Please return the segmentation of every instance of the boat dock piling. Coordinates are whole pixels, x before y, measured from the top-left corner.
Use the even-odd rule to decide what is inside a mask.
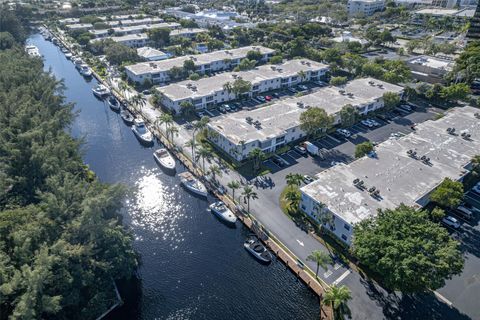
[[[313,272],[305,266],[300,266],[296,256],[271,233],[264,227],[251,215],[238,209],[232,198],[226,194],[220,194],[217,189],[209,181],[205,181],[204,174],[200,168],[186,155],[176,145],[171,143],[166,136],[154,123],[155,119],[150,119],[147,114],[130,106],[125,105],[131,113],[144,119],[145,122],[154,135],[185,167],[189,171],[195,176],[205,183],[208,190],[227,205],[234,214],[241,220],[244,225],[257,235],[266,246],[274,253],[278,260],[282,261],[291,271],[321,299],[325,291],[329,286],[321,279],[315,277]],[[125,97],[110,83],[104,79],[92,69],[92,75],[102,84],[108,87],[117,100],[124,101]],[[334,319],[332,308],[321,303],[320,314],[320,319]],[[73,48],[61,36],[44,26],[48,30],[61,42],[61,44],[73,52]]]

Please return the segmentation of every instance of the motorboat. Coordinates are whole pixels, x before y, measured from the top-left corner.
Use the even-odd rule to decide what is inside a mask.
[[[104,85],[102,84],[100,84],[98,85],[92,89],[94,95],[100,98],[102,98],[110,94],[110,90]]]
[[[120,111],[121,107],[121,106],[118,100],[113,96],[109,96],[109,98],[107,100],[109,106],[112,110],[116,112]]]
[[[93,73],[92,74],[92,70],[87,66],[89,65],[84,64],[82,65],[81,66],[79,70],[80,74],[84,76],[85,77],[91,77]]]
[[[41,55],[38,48],[36,46],[32,45],[27,45],[25,48],[26,53],[31,56],[33,57],[37,57],[41,56]]]
[[[67,52],[66,54],[65,52],[65,56],[67,59],[71,59],[73,56],[73,54],[69,52]]]
[[[209,207],[212,213],[214,213],[217,217],[223,221],[234,225],[237,220],[237,218],[230,209],[226,206],[224,202],[220,201],[217,202],[213,203],[209,206]]]
[[[173,171],[175,170],[176,163],[174,158],[173,157],[168,151],[167,149],[163,148],[156,150],[153,154],[154,157],[156,161],[162,168]]]
[[[146,144],[149,144],[153,142],[153,136],[151,132],[149,131],[145,125],[144,121],[140,119],[135,119],[134,122],[134,126],[133,124],[132,130],[138,139],[142,142]]]
[[[257,237],[249,237],[244,243],[244,248],[252,255],[258,260],[264,263],[270,263],[272,259],[272,257],[270,253]]]
[[[73,59],[73,61],[74,65],[77,70],[81,70],[81,68],[84,64],[83,60],[80,58],[77,58]]]
[[[132,125],[135,119],[133,115],[126,109],[125,109],[120,112],[120,115],[124,122],[129,125]]]
[[[180,179],[182,184],[186,189],[195,194],[203,197],[207,197],[208,193],[207,189],[203,183],[201,182],[189,172],[184,172],[179,174]]]

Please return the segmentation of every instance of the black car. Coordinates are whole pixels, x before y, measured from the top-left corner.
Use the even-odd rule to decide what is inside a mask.
[[[285,164],[284,163],[280,157],[276,156],[272,157],[272,162],[279,166],[280,167],[284,167]]]

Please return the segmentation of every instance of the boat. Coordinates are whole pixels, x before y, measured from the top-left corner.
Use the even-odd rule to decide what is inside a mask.
[[[202,183],[189,172],[184,172],[179,174],[180,179],[182,184],[186,189],[195,194],[203,197],[207,197],[208,193],[208,192],[204,184]]]
[[[66,54],[65,52],[65,56],[67,59],[71,59],[73,56],[73,54],[69,52],[67,52]]]
[[[59,42],[58,39],[52,36],[52,42],[56,45],[58,45]]]
[[[237,220],[237,218],[230,209],[226,206],[224,202],[220,201],[217,202],[213,203],[209,206],[209,207],[212,213],[214,213],[217,217],[223,221],[234,225]]]
[[[85,77],[91,77],[92,75],[92,70],[87,66],[89,65],[84,64],[82,65],[81,66],[79,70],[80,74],[84,76]]]
[[[27,54],[33,57],[37,57],[41,56],[41,55],[38,48],[36,46],[32,45],[28,45],[25,48],[25,52],[26,50]]]
[[[153,142],[153,136],[151,132],[147,129],[143,120],[139,119],[135,119],[134,122],[134,126],[133,124],[132,130],[136,136],[140,141],[144,143],[149,144]]]
[[[129,125],[133,124],[133,123],[135,119],[133,115],[126,109],[125,109],[120,112],[120,115],[124,122]]]
[[[73,59],[73,63],[74,63],[76,69],[80,70],[82,66],[83,64],[84,66],[83,60],[80,58],[75,58],[77,59]]]
[[[110,94],[110,90],[105,86],[102,84],[100,84],[98,85],[92,89],[94,95],[100,98],[102,98]]]
[[[121,106],[117,99],[113,96],[109,96],[109,98],[107,100],[109,106],[112,110],[116,112],[120,111],[121,107]]]
[[[153,154],[154,157],[156,161],[159,165],[165,169],[173,171],[175,168],[176,164],[175,160],[171,154],[169,153],[167,149],[163,148],[156,150]]]
[[[253,256],[258,260],[261,262],[266,263],[270,263],[272,259],[272,257],[270,253],[257,237],[249,237],[244,243],[244,248]]]

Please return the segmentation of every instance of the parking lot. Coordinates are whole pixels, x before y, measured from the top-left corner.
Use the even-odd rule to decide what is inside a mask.
[[[450,227],[446,227],[454,237],[461,242],[461,247],[465,254],[465,265],[462,273],[447,281],[445,286],[437,291],[444,299],[447,304],[451,305],[472,319],[480,319],[480,310],[478,307],[478,297],[480,297],[480,226],[479,222],[480,216],[480,194],[468,190],[465,194],[464,201],[472,206],[472,211],[474,215],[473,219],[467,220],[454,212],[448,212],[448,214],[456,218],[461,224],[457,231]]]

